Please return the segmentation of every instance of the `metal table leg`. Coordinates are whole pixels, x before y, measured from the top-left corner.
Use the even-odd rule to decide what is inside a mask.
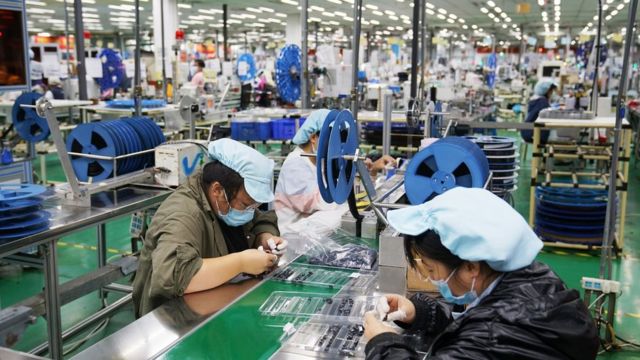
[[[57,261],[56,240],[51,240],[50,242],[39,246],[44,257],[45,289],[45,299],[47,326],[48,336],[50,348],[50,356],[54,359],[62,359],[63,355],[62,346],[62,330],[59,295],[58,284]]]
[[[97,262],[98,264],[98,268],[104,267],[106,265],[107,259],[106,231],[106,226],[103,222],[97,226],[97,252],[98,258]],[[103,290],[99,290],[99,298],[103,301],[106,297],[106,292]]]

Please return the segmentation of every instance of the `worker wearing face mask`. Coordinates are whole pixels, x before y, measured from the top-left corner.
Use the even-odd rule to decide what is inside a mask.
[[[534,260],[543,244],[523,218],[503,200],[484,189],[457,187],[424,204],[388,212],[388,220],[392,227],[404,235],[405,252],[409,265],[425,279],[437,286],[443,301],[421,294],[416,295],[410,300],[400,295],[387,295],[381,299],[376,310],[365,315],[365,335],[369,340],[366,349],[367,359],[519,359],[527,360],[556,359],[595,359],[599,346],[598,332],[592,319],[577,290],[569,289],[548,266]],[[394,321],[406,330],[421,332],[429,346],[427,357],[418,356],[413,345],[380,320]],[[457,305],[460,309],[453,310],[447,303]]]
[[[205,62],[201,59],[195,59],[190,70],[191,72],[191,84],[197,87],[198,91],[202,92],[204,89],[204,85],[205,83],[203,70],[205,67]]]
[[[556,101],[560,98],[554,95],[558,88],[557,84],[555,82],[548,80],[542,80],[537,83],[534,88],[534,95],[528,103],[527,114],[525,121],[527,123],[532,123],[537,120],[540,112],[545,109],[551,107],[551,102]],[[533,138],[533,130],[521,130],[521,135],[524,141],[532,144]],[[541,131],[541,137],[540,142],[545,143],[548,141],[550,133],[549,131]]]
[[[318,145],[319,134],[330,111],[325,109],[321,109],[312,112],[297,132],[292,141],[297,146],[286,158],[281,169],[275,191],[275,209],[277,213],[279,228],[283,234],[298,234],[311,229],[314,233],[323,232],[327,233],[338,227],[342,216],[348,209],[348,204],[325,203],[319,191],[315,157],[308,157],[302,156],[303,153],[316,154]],[[365,163],[372,172],[377,172],[390,165],[394,165],[395,161],[388,155],[373,162],[369,160]]]
[[[273,201],[271,186],[274,165],[272,161],[250,147],[229,139],[220,139],[209,144],[209,152],[211,161],[193,175],[160,205],[146,234],[140,255],[139,266],[133,284],[133,298],[136,316],[142,316],[168,300],[188,293],[211,289],[223,284],[242,273],[257,275],[270,270],[277,264],[278,257],[287,245],[280,237],[275,213],[258,211],[258,206]]]

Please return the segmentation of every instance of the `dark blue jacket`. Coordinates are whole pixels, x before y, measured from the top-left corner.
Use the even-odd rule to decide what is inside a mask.
[[[549,101],[546,97],[543,96],[532,100],[528,104],[528,109],[527,116],[525,120],[526,123],[532,123],[536,121],[538,117],[541,110],[551,107]],[[533,130],[521,130],[521,135],[524,140],[529,143],[533,143]],[[541,131],[541,142],[546,143],[548,139],[549,135],[549,131]]]

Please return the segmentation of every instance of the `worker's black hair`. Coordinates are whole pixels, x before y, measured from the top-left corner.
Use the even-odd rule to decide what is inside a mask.
[[[552,84],[547,91],[545,95],[545,97],[548,97],[550,92],[559,88],[554,84]]]
[[[207,163],[204,167],[202,173],[202,183],[205,193],[214,182],[218,182],[225,190],[228,200],[231,201],[242,187],[244,183],[243,179],[237,172],[214,159]]]
[[[205,64],[203,60],[201,59],[195,59],[194,62],[198,67],[204,68],[205,66]]]
[[[404,235],[404,241],[405,255],[410,266],[415,269],[416,267],[416,263],[415,256],[423,256],[432,260],[439,261],[451,269],[455,269],[462,264],[464,260],[450,252],[442,243],[439,235],[434,230],[428,230],[418,236]]]

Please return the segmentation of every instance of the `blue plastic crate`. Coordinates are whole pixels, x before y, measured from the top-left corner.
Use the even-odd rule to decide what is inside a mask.
[[[231,121],[231,138],[238,141],[264,141],[269,139],[271,135],[271,123],[267,121]]]
[[[301,127],[304,122],[306,118],[301,118],[297,119],[293,118],[282,118],[280,119],[274,119],[271,124],[272,124],[272,131],[271,138],[275,140],[291,140],[295,136],[296,132],[296,119]]]

